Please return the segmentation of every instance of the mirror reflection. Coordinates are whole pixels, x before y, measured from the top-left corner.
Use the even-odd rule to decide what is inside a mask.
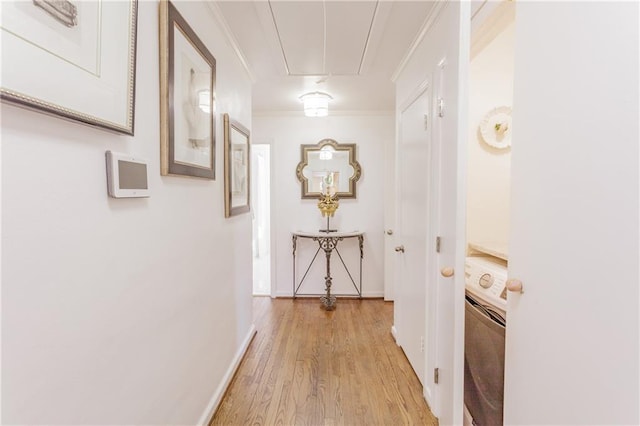
[[[301,145],[301,160],[297,169],[297,174],[302,186],[302,198],[317,198],[322,194],[337,194],[339,198],[356,198],[356,183],[360,176],[361,170],[359,163],[355,160],[355,144],[338,144],[335,140],[326,139],[315,145]]]

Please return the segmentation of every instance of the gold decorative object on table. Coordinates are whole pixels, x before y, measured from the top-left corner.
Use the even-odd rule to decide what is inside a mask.
[[[318,231],[327,233],[338,231],[335,229],[330,229],[330,217],[333,217],[335,212],[339,206],[337,194],[324,193],[320,195],[319,201],[317,205],[321,212],[322,216],[327,218],[327,225],[326,229],[321,229]]]

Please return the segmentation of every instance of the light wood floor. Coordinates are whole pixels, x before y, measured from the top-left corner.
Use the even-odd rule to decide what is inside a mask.
[[[273,299],[258,296],[254,300],[254,315],[257,333],[212,421],[211,425],[335,425],[401,425],[406,424],[437,425],[437,421],[431,413],[422,395],[422,388],[403,352],[396,344],[390,332],[393,315],[393,303],[379,300],[338,299],[336,311],[329,312],[322,310],[318,299]]]

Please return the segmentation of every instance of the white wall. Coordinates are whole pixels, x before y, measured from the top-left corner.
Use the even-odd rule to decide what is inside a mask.
[[[495,242],[505,246],[508,240],[510,188],[510,168],[511,148],[497,149],[485,143],[479,133],[479,124],[491,109],[501,106],[513,106],[514,24],[512,23],[471,60],[470,64],[469,129],[469,137],[467,181],[468,194],[467,203],[467,238],[469,242]]]
[[[2,106],[2,422],[8,424],[193,424],[208,414],[233,361],[252,328],[251,299],[251,215],[224,220],[222,120],[217,116],[216,181],[160,176],[159,151],[159,81],[158,2],[139,2],[135,137],[116,135],[10,106]],[[205,3],[176,3],[177,7],[217,59],[216,113],[226,112],[250,128],[251,85]],[[147,199],[112,199],[107,197],[104,154],[107,149],[149,158],[151,198]]]
[[[357,185],[357,199],[342,199],[331,223],[332,227],[344,231],[357,230],[365,232],[363,275],[363,296],[383,297],[384,262],[383,249],[383,202],[393,202],[383,198],[384,176],[384,145],[394,143],[394,121],[392,115],[369,115],[335,116],[330,114],[327,118],[309,118],[292,114],[288,116],[253,116],[253,139],[255,143],[270,143],[272,147],[272,205],[273,217],[272,237],[275,241],[276,288],[274,293],[278,296],[292,296],[292,251],[291,232],[298,230],[316,230],[327,226],[318,209],[316,199],[301,199],[301,189],[295,171],[300,159],[300,144],[314,144],[325,138],[333,139],[340,143],[355,143],[357,147],[357,159],[362,167],[362,175]],[[320,254],[301,291],[312,293],[324,293],[324,255]],[[359,252],[356,238],[340,242],[339,248],[357,283]],[[353,288],[337,258],[332,260],[333,291],[346,292]],[[318,244],[309,240],[299,240],[297,268],[306,268]]]

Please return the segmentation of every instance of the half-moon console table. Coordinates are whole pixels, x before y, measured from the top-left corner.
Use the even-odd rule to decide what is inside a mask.
[[[358,294],[348,294],[340,296],[356,296],[362,299],[362,266],[363,254],[364,232],[306,232],[298,231],[292,233],[293,253],[293,298],[299,295],[320,295],[318,294],[303,294],[298,291],[308,274],[320,251],[324,250],[326,261],[325,294],[321,295],[320,299],[323,305],[326,310],[335,310],[336,296],[331,294],[332,279],[330,266],[331,255],[335,251],[348,275],[357,293]],[[346,238],[358,238],[360,254],[359,269],[359,281],[357,285],[338,249],[338,243]],[[296,258],[297,238],[308,238],[318,243],[318,248],[299,283],[296,283]]]

